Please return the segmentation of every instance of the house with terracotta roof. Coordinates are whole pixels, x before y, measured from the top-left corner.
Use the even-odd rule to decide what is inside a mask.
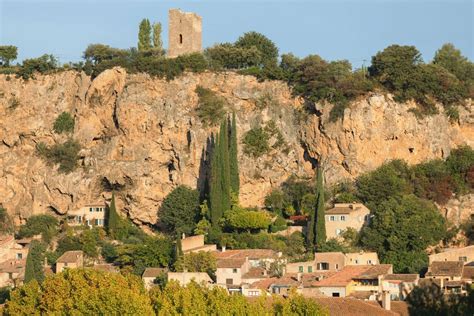
[[[404,302],[391,302],[391,308],[383,308],[379,302],[371,301],[364,301],[352,298],[321,297],[318,297],[314,299],[318,304],[324,307],[329,311],[329,315],[346,316],[401,316],[408,316],[408,305]]]
[[[465,266],[463,261],[435,261],[431,263],[425,276],[425,278],[434,280],[439,282],[439,286],[443,289],[444,293],[449,294],[462,294],[466,293],[466,288],[467,284],[470,284],[469,280],[463,280],[464,270]],[[471,273],[469,267],[468,269],[465,276],[467,276]]]
[[[214,253],[217,262],[216,277],[216,284],[226,285],[230,291],[241,291],[241,285],[253,283],[261,279],[268,278],[267,271],[271,263],[281,259],[281,254],[269,249],[246,249],[226,250],[224,246],[222,250],[223,251]]]
[[[331,297],[345,297],[350,295],[355,292],[363,292],[367,299],[375,299],[377,295],[382,292],[382,280],[385,275],[393,273],[392,265],[386,264],[380,265],[358,265],[346,266],[340,271],[330,276],[312,284],[312,286],[318,288],[322,294]]]
[[[207,273],[203,272],[168,272],[167,279],[168,277],[168,282],[173,281],[177,281],[180,285],[185,286],[192,282],[196,282],[197,283],[205,286],[209,286],[213,284],[213,281]]]
[[[350,228],[355,229],[358,233],[362,228],[363,226],[368,225],[370,218],[370,210],[364,205],[360,203],[336,203],[332,209],[326,210],[325,215],[325,223],[327,239],[336,238],[340,238],[341,233]]]
[[[84,266],[84,255],[83,251],[66,251],[63,255],[58,258],[56,262],[56,268],[55,272],[58,273],[62,272],[64,269],[68,269],[81,268]]]
[[[417,286],[420,279],[418,274],[388,274],[383,277],[383,288],[388,290],[390,294],[392,300],[405,300],[409,293]]]
[[[29,242],[21,243],[21,240],[16,240],[13,235],[4,235],[0,237],[0,263],[9,260],[19,260],[26,259],[28,253],[29,247]]]
[[[168,273],[168,269],[164,268],[157,268],[149,267],[144,270],[144,271],[142,275],[142,279],[144,283],[145,289],[149,289],[155,285],[155,280],[157,277],[166,275]]]
[[[464,263],[464,264],[468,264],[474,261],[474,245],[461,248],[452,248],[444,249],[442,252],[430,255],[429,258],[429,262],[430,264],[436,261],[460,261]]]
[[[181,248],[184,254],[194,252],[207,251],[205,252],[212,251],[216,251],[217,249],[216,245],[214,244],[205,244],[204,239],[204,235],[199,235],[187,237],[183,233],[181,241]]]

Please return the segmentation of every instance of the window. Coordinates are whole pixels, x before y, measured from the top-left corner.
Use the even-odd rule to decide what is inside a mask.
[[[23,258],[22,253],[17,253],[16,255],[16,259],[19,260],[21,260]]]
[[[368,214],[364,216],[364,220],[367,222],[371,221],[370,220],[370,215]]]
[[[359,260],[357,259],[355,259],[355,264],[358,264],[359,262]]]
[[[82,223],[82,217],[83,216],[79,215],[77,216],[76,217],[76,222],[78,223]]]
[[[341,234],[342,230],[340,229],[336,229],[336,236],[339,236]]]
[[[233,268],[233,273],[237,273],[237,269],[235,268]]]
[[[466,262],[467,262],[467,257],[465,256],[461,256],[460,258],[459,256],[459,261]]]
[[[317,263],[317,270],[329,270],[329,263],[325,262],[319,262],[321,263]]]
[[[367,260],[367,264],[370,265],[372,264],[372,260],[368,259],[370,260]]]
[[[228,285],[232,285],[233,283],[233,279],[231,278],[227,279],[226,280],[226,284]]]
[[[333,292],[332,295],[332,297],[340,297],[340,293],[338,292]]]
[[[344,215],[343,214],[340,218],[341,221],[346,221],[346,216]]]
[[[90,220],[86,220],[86,225],[88,226],[92,225],[90,223]]]
[[[335,264],[335,267],[337,271],[338,269],[338,264]]]
[[[249,291],[248,294],[248,296],[259,296],[259,291]]]
[[[179,34],[179,43],[182,44],[183,42],[183,38],[182,34]]]
[[[302,273],[304,272],[304,267],[303,266],[299,266],[299,272]]]
[[[330,216],[330,221],[335,221],[335,216]]]
[[[88,209],[90,210],[88,211],[93,212],[93,208],[92,207]]]
[[[307,271],[308,269],[308,273],[312,273],[313,271],[312,266],[308,266]]]

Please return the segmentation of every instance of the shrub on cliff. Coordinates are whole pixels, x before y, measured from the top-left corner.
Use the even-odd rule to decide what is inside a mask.
[[[276,64],[278,57],[278,47],[268,38],[262,34],[254,31],[243,34],[235,43],[235,47],[250,49],[255,48],[260,52],[261,56],[261,66],[269,64]]]
[[[36,235],[41,234],[43,241],[49,243],[52,239],[59,232],[59,228],[57,219],[50,215],[33,215],[28,218],[26,224],[22,225],[19,230],[18,234],[17,234],[19,238],[25,238],[32,237]]]
[[[72,172],[77,166],[78,155],[81,148],[78,142],[70,139],[64,143],[60,144],[56,144],[50,147],[43,143],[38,143],[37,147],[37,151],[39,155],[45,159],[49,164],[59,164],[59,171],[66,173]]]
[[[204,125],[216,125],[222,122],[226,113],[225,108],[225,99],[216,95],[213,91],[202,87],[203,86],[197,86],[195,91],[197,94],[199,99],[198,104],[196,111],[198,116]]]
[[[67,112],[62,112],[57,118],[54,123],[53,128],[55,132],[59,134],[64,133],[69,133],[73,132],[75,123],[73,117]]]
[[[29,59],[25,59],[19,69],[17,74],[21,77],[26,80],[33,77],[35,72],[37,72],[41,74],[45,74],[55,70],[59,67],[58,60],[52,55],[45,54],[40,57]]]
[[[261,63],[261,52],[257,48],[253,46],[249,48],[237,47],[232,44],[228,43],[223,43],[210,47],[205,50],[205,55],[209,60],[211,67],[215,69],[239,69],[251,67],[256,66]]]

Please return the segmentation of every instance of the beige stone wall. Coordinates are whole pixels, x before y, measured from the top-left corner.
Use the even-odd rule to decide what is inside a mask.
[[[466,247],[457,249],[454,249],[436,254],[430,255],[429,257],[429,261],[430,265],[433,261],[459,261],[461,256],[462,257],[466,257],[466,263],[473,262],[474,260],[474,246],[470,246]]]
[[[71,211],[68,214],[70,217],[68,224],[74,226],[83,225],[94,226],[98,226],[103,227],[105,224],[106,212],[106,208],[105,204],[103,205],[92,205],[84,206],[79,209]],[[81,219],[79,221],[79,215]]]
[[[60,262],[56,263],[56,273],[60,273],[61,272],[65,269],[67,268],[69,269],[82,268],[83,266],[83,258],[82,255],[79,259],[78,257],[78,261],[74,263],[64,263]]]
[[[181,240],[182,250],[184,252],[186,252],[194,248],[196,248],[204,246],[204,235],[199,235],[195,236],[187,237]]]
[[[336,214],[326,215],[325,220],[326,231],[327,239],[334,238],[338,238],[341,233],[349,228],[353,228],[359,232],[365,223],[366,224],[365,216],[371,212],[366,208],[361,208],[354,211],[349,214],[345,214],[337,215]],[[343,218],[340,217],[343,216]]]
[[[234,268],[217,268],[216,273],[216,283],[219,284],[226,284],[226,280],[228,279],[232,279],[233,280],[232,284],[235,285],[240,285],[242,282],[242,275],[243,275],[249,271],[250,265],[248,261],[243,264],[241,268],[235,268],[235,272],[234,273]]]
[[[311,261],[309,262],[300,262],[288,263],[286,266],[286,273],[306,273],[310,273],[316,271],[315,261]],[[300,267],[304,268],[302,272],[300,271]],[[309,267],[311,267],[312,270],[310,271]]]
[[[362,265],[379,264],[379,261],[377,253],[373,252],[360,252],[358,253],[347,253],[346,256],[346,265]]]
[[[342,253],[315,253],[315,256],[314,265],[317,271],[318,269],[318,264],[325,263],[329,263],[329,271],[334,271],[341,270],[345,265],[345,255]]]
[[[168,57],[172,58],[181,55],[196,52],[201,52],[202,48],[202,18],[195,13],[183,12],[177,9],[171,9],[169,12],[169,30]]]

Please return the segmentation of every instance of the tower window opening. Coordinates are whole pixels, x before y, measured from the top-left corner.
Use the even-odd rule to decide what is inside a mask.
[[[179,43],[182,44],[183,42],[183,37],[181,33],[179,36]]]

